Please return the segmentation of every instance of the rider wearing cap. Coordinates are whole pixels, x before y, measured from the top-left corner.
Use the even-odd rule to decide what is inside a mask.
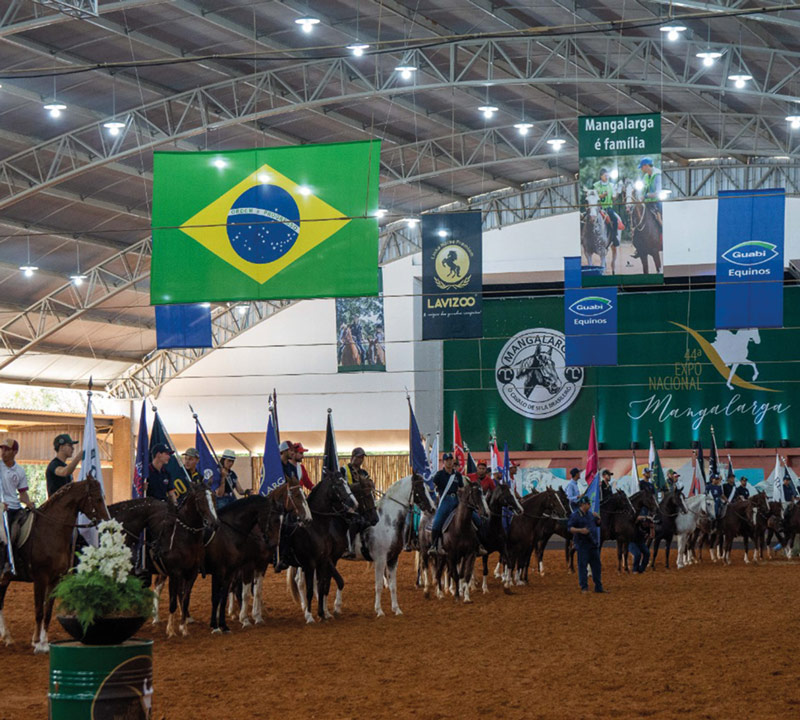
[[[604,502],[612,496],[614,491],[611,484],[611,477],[613,476],[613,472],[606,468],[601,471],[601,482],[600,486],[601,494],[601,502]]]
[[[725,481],[722,487],[723,491],[723,495],[727,502],[732,502],[734,498],[736,489],[735,482],[735,474],[731,471],[727,476]]]
[[[457,490],[464,486],[464,478],[456,468],[453,453],[444,453],[442,457],[443,468],[433,475],[431,479],[435,487],[440,500],[432,523],[431,546],[428,553],[437,554],[443,554],[441,544],[443,525],[448,516],[456,507],[458,503]]]
[[[580,471],[576,466],[570,470],[570,480],[566,485],[565,489],[571,512],[577,511],[578,504],[578,500],[580,497],[580,490],[578,484],[580,477]]]
[[[350,461],[340,469],[340,471],[350,486],[361,483],[362,479],[368,479],[369,475],[363,467],[366,454],[362,447],[357,447],[352,450]],[[354,546],[353,544],[356,534],[364,530],[367,526],[360,514],[356,513],[349,513],[345,516],[348,526],[347,536],[348,546],[347,550],[343,553],[342,558],[347,559],[351,559],[355,558]]]
[[[645,203],[652,203],[653,212],[658,222],[660,227],[663,227],[661,194],[662,188],[662,174],[660,168],[654,168],[653,159],[649,157],[645,157],[640,160],[638,167],[643,173],[642,180],[644,184],[643,193]]]
[[[65,485],[73,481],[72,474],[80,461],[81,455],[74,455],[74,446],[76,442],[66,432],[55,437],[53,444],[56,455],[48,465],[45,472],[48,498]]]
[[[174,504],[177,500],[177,494],[175,490],[173,481],[167,469],[167,465],[173,452],[166,444],[158,443],[151,450],[151,460],[148,478],[145,482],[145,496],[154,498],[164,501],[168,500]]]
[[[747,478],[744,476],[740,476],[740,485],[736,487],[734,494],[734,500],[745,500],[749,499],[750,495],[749,490],[747,486]]]
[[[588,592],[587,564],[591,569],[595,592],[600,593],[606,592],[602,586],[600,550],[597,543],[597,528],[601,522],[600,516],[596,513],[589,511],[591,502],[588,496],[584,495],[577,499],[577,508],[571,515],[567,524],[567,529],[571,533],[577,552],[578,575],[579,583],[582,592]]]
[[[719,475],[715,473],[710,476],[710,482],[707,487],[707,493],[713,498],[715,506],[715,515],[718,521],[726,511],[722,501],[723,495],[723,490],[721,484],[721,479]]]
[[[615,192],[615,184],[609,180],[609,172],[607,168],[603,167],[600,171],[600,179],[594,183],[593,187],[597,192],[601,209],[609,216],[609,237],[612,250],[612,263],[616,260],[617,249],[620,245],[619,234],[619,228],[621,221],[613,207]]]
[[[680,474],[675,470],[670,468],[667,472],[666,482],[667,484],[667,492],[677,492],[682,490],[683,488],[682,482],[680,480]]]
[[[279,447],[280,457],[285,477],[298,477],[297,472],[297,467],[294,460],[294,445],[289,441],[282,441]]]
[[[184,467],[191,482],[202,482],[202,477],[197,469],[199,458],[199,452],[195,447],[190,447],[182,454]]]
[[[218,509],[224,507],[235,500],[234,490],[241,495],[246,495],[245,491],[238,482],[238,476],[232,468],[236,458],[235,452],[229,449],[225,449],[220,457],[220,484],[216,491]]]
[[[307,470],[303,463],[303,459],[304,453],[308,450],[299,442],[293,445],[292,451],[294,456],[296,472],[302,487],[309,491],[311,491],[314,487]]]
[[[643,477],[639,481],[639,490],[649,492],[655,496],[656,492],[655,487],[651,479],[652,477],[652,469],[649,467],[645,467],[643,470]]]

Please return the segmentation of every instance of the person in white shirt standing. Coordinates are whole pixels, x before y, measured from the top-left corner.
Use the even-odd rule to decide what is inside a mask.
[[[8,525],[13,541],[15,534],[15,520],[20,513],[22,503],[31,510],[35,507],[28,494],[28,483],[25,470],[15,460],[19,447],[18,441],[11,439],[6,439],[0,446],[0,456],[2,460],[0,464],[0,482],[2,489],[0,500],[3,506],[0,510],[5,510],[7,514]],[[7,562],[7,554],[5,546],[0,536],[0,576],[2,576],[8,568],[4,568]]]

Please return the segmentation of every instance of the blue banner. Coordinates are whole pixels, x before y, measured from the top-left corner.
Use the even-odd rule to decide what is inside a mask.
[[[617,364],[617,288],[597,288],[585,289],[565,288],[564,301],[565,325],[565,366],[604,366]]]
[[[783,327],[784,222],[785,218],[785,189],[730,191],[720,192],[718,202],[715,328],[720,329],[774,327]]]
[[[184,305],[165,305],[155,306],[157,345],[158,349],[213,347],[210,308],[197,304],[188,304]]]

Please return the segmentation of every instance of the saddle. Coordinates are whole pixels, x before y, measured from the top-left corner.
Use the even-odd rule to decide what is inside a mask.
[[[606,225],[611,225],[611,216],[606,210],[600,209],[601,215]],[[625,230],[625,226],[621,219],[622,218],[617,217],[617,226],[619,231]]]
[[[14,550],[23,547],[29,538],[32,528],[35,514],[27,508],[16,516],[9,529],[10,533],[10,540]],[[0,523],[0,543],[7,544],[8,540],[5,536],[4,526]]]
[[[453,520],[457,507],[453,510],[445,517],[442,527],[442,534],[444,534]],[[425,527],[428,532],[432,531],[432,520],[427,523]]]

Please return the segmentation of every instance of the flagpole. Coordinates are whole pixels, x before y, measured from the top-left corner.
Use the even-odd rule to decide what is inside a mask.
[[[189,404],[190,411],[192,412],[193,419],[195,420],[197,428],[199,429],[204,440],[207,446],[210,450],[215,460],[218,464],[220,463],[219,459],[202,425],[199,420],[198,414],[194,411],[192,406],[193,405]]]

